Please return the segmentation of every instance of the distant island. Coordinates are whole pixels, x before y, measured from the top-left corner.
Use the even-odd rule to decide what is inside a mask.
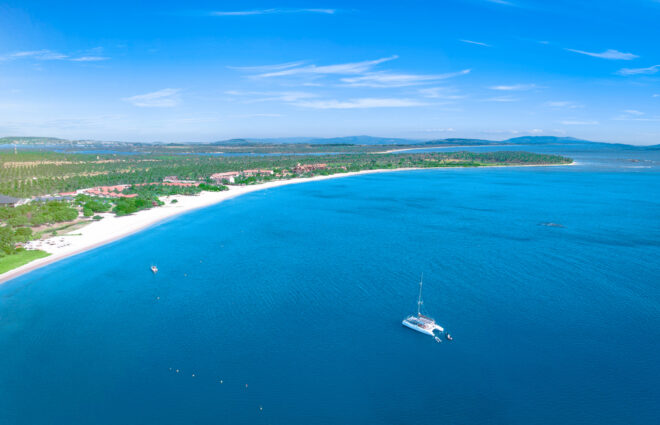
[[[44,264],[131,233],[171,215],[219,202],[230,197],[256,190],[292,183],[373,172],[454,167],[537,166],[572,164],[572,160],[563,156],[515,151],[503,151],[484,153],[464,152],[423,152],[377,153],[372,150],[357,152],[340,150],[344,145],[318,145],[324,153],[290,152],[285,154],[259,153],[275,145],[253,143],[248,152],[228,154],[199,151],[199,145],[172,150],[172,146],[115,145],[110,149],[82,153],[10,149],[0,150],[0,281],[6,279],[6,272],[20,268],[26,263]],[[26,144],[65,143],[59,139],[27,138]],[[398,145],[370,145],[381,151]]]

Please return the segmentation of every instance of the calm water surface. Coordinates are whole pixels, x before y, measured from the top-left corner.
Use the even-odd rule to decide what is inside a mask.
[[[0,424],[396,424],[650,424],[660,418],[660,172],[656,153],[586,152],[574,167],[455,169],[377,174],[289,186],[258,192],[170,220],[141,233],[37,271],[0,286]],[[452,333],[455,341],[439,343],[401,326],[401,319],[415,310],[419,273],[425,273],[425,309]],[[154,277],[148,269],[156,263],[161,271]]]

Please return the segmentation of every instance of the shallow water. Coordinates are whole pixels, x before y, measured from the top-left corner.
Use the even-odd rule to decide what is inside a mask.
[[[451,169],[375,174],[280,187],[246,195],[171,220],[120,241],[33,272],[0,287],[0,423],[15,424],[314,424],[531,424],[649,424],[660,416],[660,365],[657,359],[660,351],[660,174],[656,168],[627,168],[629,161],[615,151],[581,156],[578,167]],[[416,310],[417,284],[421,271],[425,277],[425,309],[452,333],[454,341],[441,343],[401,326],[401,319]],[[161,269],[155,277],[148,268],[152,263]]]

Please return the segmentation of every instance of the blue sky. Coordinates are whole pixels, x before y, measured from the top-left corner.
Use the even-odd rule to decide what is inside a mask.
[[[500,139],[525,135],[557,135],[636,144],[660,144],[660,0],[597,1],[467,0],[386,2],[338,1],[309,2],[278,1],[150,2],[0,1],[0,135],[35,135],[82,139],[141,141],[210,141],[239,137],[339,136],[363,134],[422,139],[465,137]]]

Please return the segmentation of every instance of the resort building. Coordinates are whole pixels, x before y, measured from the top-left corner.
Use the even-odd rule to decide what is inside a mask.
[[[21,205],[27,202],[28,200],[13,197],[5,195],[0,195],[0,207],[13,207]]]
[[[126,194],[120,193],[125,189],[131,185],[115,185],[113,186],[101,186],[84,190],[83,193],[94,196],[109,197],[119,198],[122,197],[130,198],[139,196],[136,194]]]
[[[238,172],[232,171],[230,172],[216,173],[210,176],[210,177],[214,182],[218,184],[227,183],[233,183],[235,182],[235,178],[239,176],[241,174]]]
[[[246,170],[242,171],[242,175],[250,177],[250,176],[263,175],[271,175],[275,174],[273,170],[263,169],[249,169],[251,170]]]

